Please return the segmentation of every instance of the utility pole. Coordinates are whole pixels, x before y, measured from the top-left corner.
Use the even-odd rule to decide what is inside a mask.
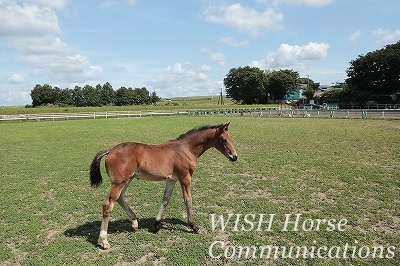
[[[220,96],[219,96],[217,105],[222,104],[220,105],[224,105],[223,97],[222,92],[222,88],[220,88]]]

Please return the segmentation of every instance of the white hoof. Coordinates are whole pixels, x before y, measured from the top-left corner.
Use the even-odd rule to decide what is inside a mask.
[[[105,250],[106,250],[110,249],[111,245],[107,242],[109,241],[99,238],[98,242],[101,247]]]
[[[132,228],[135,230],[139,229],[138,228],[138,223],[137,219],[133,219],[132,222]]]
[[[99,245],[100,246],[104,249],[109,249],[111,246],[109,242],[108,244],[107,237],[101,236],[100,236],[98,241],[97,242]]]

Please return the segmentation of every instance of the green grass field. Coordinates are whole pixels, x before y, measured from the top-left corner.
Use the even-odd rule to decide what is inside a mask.
[[[0,224],[0,265],[399,265],[400,233],[400,121],[372,120],[260,118],[256,117],[204,117],[181,116],[144,118],[0,123],[1,197]],[[194,218],[200,228],[200,234],[192,234],[186,224],[186,213],[179,184],[175,188],[171,201],[164,214],[163,227],[157,235],[150,232],[161,201],[164,183],[133,180],[126,194],[127,201],[139,217],[139,230],[134,232],[122,208],[116,205],[113,211],[109,229],[110,250],[104,251],[97,246],[101,217],[101,205],[109,189],[107,177],[98,189],[89,186],[89,165],[96,152],[125,141],[159,143],[176,137],[197,125],[226,123],[230,120],[230,134],[238,153],[238,161],[233,164],[215,150],[208,151],[201,157],[193,177],[192,188]],[[322,258],[298,257],[284,258],[280,255],[260,258],[260,248],[268,245],[276,247],[305,247],[320,251]],[[211,214],[222,215],[236,214],[225,229],[213,228]],[[298,230],[290,223],[287,232],[283,230],[287,213],[293,222],[296,214],[301,214]],[[247,214],[247,223],[242,219],[235,230],[233,219]],[[322,225],[316,230],[317,219],[330,220],[331,226]],[[240,247],[256,251],[255,258],[243,251],[239,258]],[[260,214],[265,214],[265,221],[257,231]],[[267,230],[267,218],[272,216],[271,230]],[[343,249],[348,244],[347,258],[343,258]]]

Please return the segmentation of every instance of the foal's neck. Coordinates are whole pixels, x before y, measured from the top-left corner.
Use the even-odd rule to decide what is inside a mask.
[[[215,131],[213,130],[206,130],[198,132],[195,136],[190,136],[188,140],[187,140],[190,146],[192,153],[199,157],[207,150],[212,147],[215,146],[214,141]]]

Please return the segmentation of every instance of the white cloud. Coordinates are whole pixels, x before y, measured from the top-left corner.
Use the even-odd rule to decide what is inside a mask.
[[[204,10],[203,15],[207,21],[223,24],[230,26],[235,28],[242,32],[248,33],[252,36],[256,36],[266,31],[272,29],[276,29],[283,20],[283,15],[273,9],[268,8],[263,12],[259,12],[256,10],[251,8],[245,7],[238,3],[227,6],[209,6]]]
[[[393,31],[390,31],[386,29],[377,29],[372,33],[377,39],[374,41],[373,46],[374,49],[379,49],[383,48],[383,46],[397,42],[400,38],[400,29],[397,29]]]
[[[68,0],[24,0],[24,3],[27,4],[33,4],[41,6],[52,7],[52,8],[61,9],[65,8],[68,2]]]
[[[42,36],[15,37],[9,38],[8,47],[14,50],[20,51],[22,55],[16,60],[19,64],[31,67],[32,71],[31,74],[36,77],[45,77],[53,81],[61,83],[83,83],[88,80],[97,79],[99,75],[102,71],[101,67],[91,65],[87,57],[76,52],[70,47],[56,36],[48,35]]]
[[[9,82],[15,84],[22,84],[24,81],[24,79],[22,75],[18,74],[12,74],[8,79]]]
[[[187,63],[181,64],[183,63],[176,63],[175,65],[164,68],[163,73],[158,76],[156,80],[158,82],[176,83],[180,83],[182,81],[197,81],[204,80],[204,76],[205,76],[202,72],[198,72],[193,69],[192,68],[191,64]]]
[[[72,52],[71,48],[59,38],[53,35],[48,35],[44,36],[30,36],[24,37],[20,36],[16,37],[12,37],[8,39],[8,48],[14,49],[19,51],[25,54],[63,54]]]
[[[31,102],[30,92],[24,91],[18,91],[4,90],[0,90],[0,106],[5,105],[15,105],[16,103],[19,105],[23,105],[27,103]]]
[[[212,51],[208,48],[203,48],[202,47],[201,52],[207,54],[212,63],[217,64],[222,67],[226,66],[225,56],[223,53],[219,52],[210,52]],[[211,70],[211,65],[210,68]]]
[[[127,4],[132,5],[130,6],[134,6],[136,4],[137,0],[125,0]]]
[[[288,3],[304,4],[310,6],[323,6],[331,4],[334,0],[282,0]]]
[[[65,54],[59,55],[51,54],[38,55],[31,55],[20,57],[19,63],[33,67],[32,75],[37,76],[42,76],[50,78],[54,81],[65,83],[69,82],[78,83],[83,83],[88,80],[95,79],[102,71],[101,67],[90,65],[87,58],[79,54],[71,54],[69,55]]]
[[[264,69],[280,69],[284,68],[293,69],[297,71],[302,70],[306,68],[311,64],[316,61],[326,58],[328,54],[327,51],[330,46],[326,43],[320,43],[310,42],[306,45],[299,46],[295,45],[281,44],[277,51],[269,54],[265,60],[257,61],[252,61],[250,65],[258,67]]]
[[[15,1],[9,0],[7,1],[0,1],[0,16],[3,20],[0,24],[0,35],[5,36],[7,48],[20,53],[19,57],[13,57],[11,60],[21,65],[30,67],[31,72],[26,74],[25,77],[31,76],[45,78],[46,82],[50,83],[55,82],[63,84],[78,83],[83,83],[98,79],[99,74],[102,72],[102,67],[91,65],[87,57],[75,51],[68,44],[64,42],[56,35],[62,32],[58,23],[58,17],[52,8],[63,8],[67,5],[67,1],[33,0],[24,1],[21,6]],[[22,81],[18,76],[11,76],[10,82]]]
[[[349,42],[354,44],[357,43],[358,43],[358,41],[361,35],[361,31],[357,31],[353,33],[349,36]]]
[[[33,5],[25,5],[21,6],[13,1],[2,1],[0,4],[0,16],[2,21],[0,24],[0,36],[14,36],[18,35],[23,36],[30,36],[46,34],[55,34],[61,32],[58,22],[58,16],[48,7],[40,7]]]
[[[148,87],[155,90],[157,94],[163,97],[170,97],[182,95],[207,95],[214,94],[218,91],[219,85],[211,81],[205,73],[211,70],[211,66],[204,65],[197,67],[192,66],[190,63],[177,63],[172,66],[165,67],[162,73],[155,79],[150,82]]]
[[[209,65],[202,65],[201,67],[200,65],[199,71],[206,72],[210,72],[212,69],[213,68]]]
[[[275,5],[279,5],[280,3],[291,4],[299,5],[316,6],[323,6],[331,4],[334,0],[258,0],[258,2],[267,3],[271,2]]]
[[[104,0],[100,5],[101,8],[108,8],[115,5],[120,1],[117,0]],[[133,6],[136,5],[137,1],[138,0],[125,0],[124,2],[129,5]]]
[[[226,44],[230,46],[237,47],[247,46],[249,43],[249,41],[247,40],[239,41],[239,42],[234,38],[230,36],[226,36],[219,39],[218,42],[221,43]]]
[[[211,61],[216,63],[221,66],[225,66],[226,65],[225,58],[224,54],[218,52],[216,53],[211,53],[210,56]]]

